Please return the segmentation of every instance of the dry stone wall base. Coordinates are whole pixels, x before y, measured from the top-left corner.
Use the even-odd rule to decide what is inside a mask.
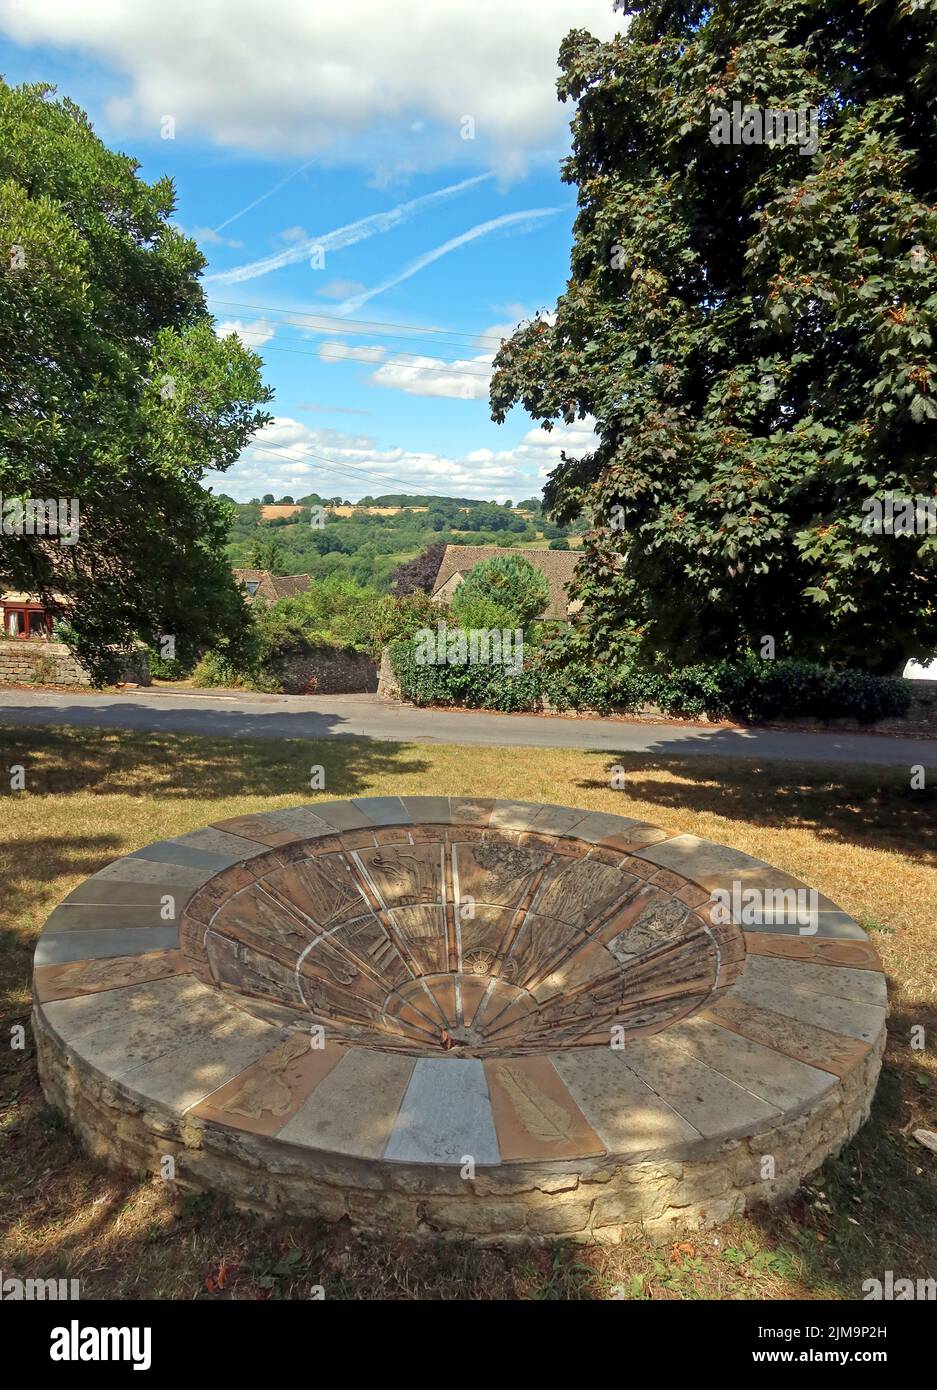
[[[27,640],[0,640],[0,685],[20,685],[31,684],[57,686],[83,686],[89,684],[89,674],[64,643]],[[135,651],[125,653],[122,677],[126,681],[149,686],[151,679],[145,653]]]
[[[664,1235],[711,1225],[754,1205],[781,1199],[850,1139],[868,1115],[885,1043],[884,983],[877,957],[859,927],[822,897],[816,933],[806,936],[777,922],[735,923],[720,939],[726,980],[706,975],[709,959],[691,922],[712,919],[713,889],[730,880],[785,886],[790,877],[724,847],[578,809],[436,797],[326,803],[227,822],[141,851],[94,877],[53,914],[36,953],[34,1026],[43,1090],[97,1159],[139,1174],[162,1175],[167,1155],[183,1188],[221,1192],[240,1207],[279,1217],[348,1218],[357,1229],[487,1242],[565,1240],[613,1244],[640,1230]],[[236,931],[245,953],[274,938],[295,915],[257,917],[254,902],[306,888],[306,909],[333,918],[343,897],[317,900],[337,863],[367,875],[373,918],[354,917],[349,940],[393,966],[373,934],[380,923],[415,967],[433,914],[400,904],[418,882],[429,910],[438,893],[441,925],[452,926],[460,879],[515,903],[507,917],[490,907],[491,931],[520,916],[517,941],[498,966],[485,923],[465,921],[465,941],[442,930],[463,993],[460,1018],[468,1018],[474,980],[494,999],[497,980],[512,979],[499,1019],[514,1019],[526,984],[542,995],[512,1026],[488,1027],[478,1004],[466,1041],[429,1044],[407,1001],[379,1013],[389,1031],[345,1031],[329,1002],[342,1042],[318,1057],[297,1042],[294,1012],[278,995],[257,998],[257,977],[213,979],[214,934]],[[610,961],[616,961],[615,1009],[631,1026],[618,1054],[581,1031],[561,1044],[537,1020],[571,1011],[591,978],[590,1009],[601,1011]],[[571,937],[538,909],[544,906],[588,926],[573,933],[561,995],[538,982],[558,974],[553,956],[534,966],[518,945],[525,930],[552,942]],[[179,893],[183,949],[153,945],[145,903],[160,903],[169,889]],[[444,1008],[449,988],[431,951],[420,978]],[[135,925],[99,927],[95,913],[130,911]],[[663,995],[678,1001],[669,1022],[646,1006]],[[437,1084],[464,1097],[454,1111],[439,1105]],[[329,949],[341,949],[343,928],[329,925]],[[621,1002],[637,977],[644,1002]],[[466,1154],[487,1154],[465,1177]],[[341,1141],[330,1126],[338,1115],[349,1131]],[[591,896],[566,891],[589,882]],[[386,1065],[388,1087],[373,1083]]]

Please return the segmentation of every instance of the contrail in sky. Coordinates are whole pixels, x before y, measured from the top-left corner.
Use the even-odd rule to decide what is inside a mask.
[[[387,211],[371,215],[319,236],[313,237],[265,258],[204,277],[204,283],[224,284],[240,282],[253,279],[307,258],[315,251],[335,250],[352,245],[389,230],[405,222],[428,206],[456,195],[494,177],[493,173],[479,175],[400,204]]]
[[[369,300],[408,279],[430,264],[460,247],[499,230],[512,226],[519,230],[524,230],[536,221],[564,211],[561,207],[546,209],[538,209],[512,213],[478,224],[467,231],[415,259],[398,274],[379,285],[344,301],[335,311],[337,316],[352,314]]]

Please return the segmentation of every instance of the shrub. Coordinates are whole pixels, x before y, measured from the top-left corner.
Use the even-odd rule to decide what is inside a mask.
[[[281,683],[275,676],[259,667],[247,668],[240,664],[235,664],[223,654],[213,651],[205,654],[194,669],[193,679],[196,686],[209,688],[213,687],[238,688],[266,693],[278,693],[282,688]]]
[[[416,704],[460,705],[472,708],[487,708],[509,713],[540,708],[540,672],[535,668],[512,675],[502,667],[476,664],[452,665],[422,665],[417,660],[413,640],[397,640],[390,647],[392,665],[404,696]]]
[[[767,661],[751,656],[740,662],[690,666],[663,672],[628,666],[606,669],[581,659],[558,663],[555,654],[547,659],[534,648],[527,650],[527,668],[518,676],[507,675],[501,668],[478,666],[419,666],[410,642],[395,642],[390,652],[403,695],[419,704],[453,704],[513,711],[543,709],[633,713],[651,704],[673,717],[722,717],[750,723],[786,718],[855,719],[863,724],[904,715],[913,695],[908,681],[855,670],[835,671],[808,663]]]
[[[453,595],[452,610],[458,622],[463,626],[525,627],[545,609],[549,599],[549,587],[545,576],[521,555],[512,554],[483,561],[475,565]],[[508,621],[492,624],[470,622],[474,605],[483,599],[508,615]]]

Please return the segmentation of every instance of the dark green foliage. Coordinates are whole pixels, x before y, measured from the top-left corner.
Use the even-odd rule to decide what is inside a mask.
[[[493,557],[475,565],[453,594],[452,607],[455,618],[464,627],[526,627],[543,612],[549,599],[549,587],[545,575],[520,554]]]
[[[509,676],[500,668],[480,666],[418,665],[410,642],[395,642],[391,657],[405,697],[417,704],[454,704],[508,711],[544,709],[633,713],[654,705],[671,717],[712,717],[752,723],[783,719],[855,719],[862,723],[903,716],[911,701],[909,682],[855,670],[836,672],[806,663],[764,661],[753,656],[741,662],[689,667],[666,673],[631,667],[608,669],[579,661],[551,664],[535,655],[519,676]]]
[[[477,664],[449,665],[422,665],[417,661],[415,645],[409,641],[397,641],[391,644],[391,660],[404,697],[416,704],[462,705],[472,708],[485,708],[508,712],[516,712],[538,708],[541,697],[541,678],[539,673],[525,670],[516,675],[510,674],[500,667]]]
[[[562,460],[548,481],[544,503],[559,522],[587,516],[594,525],[577,578],[584,631],[595,659],[614,662],[636,647],[650,664],[662,652],[674,663],[738,659],[768,633],[782,657],[890,671],[937,651],[937,535],[865,535],[862,505],[868,497],[934,495],[937,448],[937,0],[634,0],[628,33],[607,44],[574,30],[561,45],[559,95],[576,102],[572,152],[562,176],[580,191],[568,287],[553,316],[534,319],[499,349],[491,394],[492,416],[500,421],[518,401],[541,423],[595,416],[599,442],[594,454]],[[713,144],[711,106],[730,108],[734,101],[766,109],[819,109],[819,148],[813,157],[792,146]]]
[[[445,543],[436,542],[430,545],[413,560],[403,563],[395,569],[391,577],[391,591],[401,597],[416,591],[431,593],[445,549]]]
[[[271,399],[260,378],[260,359],[232,336],[217,340],[198,278],[205,263],[195,243],[173,228],[174,192],[170,179],[145,184],[133,159],[110,151],[95,136],[84,112],[43,85],[11,88],[0,82],[0,493],[5,498],[78,499],[80,541],[64,548],[51,536],[0,535],[0,572],[7,587],[41,594],[49,602],[60,593],[76,653],[98,681],[114,675],[121,661],[110,649],[140,636],[151,644],[167,633],[179,640],[237,642],[246,614],[223,553],[231,510],[205,487],[210,471],[228,469],[268,415],[255,407]]]

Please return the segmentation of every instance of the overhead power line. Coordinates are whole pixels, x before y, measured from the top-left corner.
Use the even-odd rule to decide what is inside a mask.
[[[235,330],[238,336],[251,336],[268,338],[273,336],[264,328],[242,325]],[[364,357],[354,357],[353,352],[361,350],[352,348],[350,353],[336,352],[328,355],[338,360],[362,361],[366,366],[371,359]],[[287,334],[282,334],[276,331],[277,342],[309,343],[309,338]],[[442,357],[434,355],[432,361],[443,363],[472,363],[472,359],[466,356],[456,357]],[[384,349],[383,345],[379,345],[381,350],[397,356],[406,356],[431,355],[428,353],[405,353],[398,349]],[[329,344],[327,340],[323,345],[307,355],[320,357],[327,354]],[[476,365],[483,371],[487,371],[487,364],[478,361]],[[278,329],[280,325],[269,323],[267,328]],[[479,357],[488,356],[488,352],[476,354]],[[436,344],[428,345],[435,350]],[[375,357],[374,362],[382,360]],[[262,347],[266,344],[259,344],[258,348]]]
[[[251,444],[249,449],[270,454],[275,457],[287,456],[295,461],[315,460],[319,464],[320,470],[341,473],[353,478],[366,478],[383,483],[395,483],[407,489],[414,487],[412,480],[406,481],[393,475],[375,473],[357,465],[346,463],[337,463],[303,448],[301,452],[295,452],[302,446],[267,445]],[[461,498],[424,489],[413,495],[434,497],[442,500],[460,501]],[[481,501],[489,499],[477,499]]]
[[[340,316],[323,313],[310,314],[297,312],[281,306],[269,306],[225,300],[209,294],[209,300],[226,308],[249,310],[263,314],[277,314],[288,315],[291,322],[296,326],[307,326],[314,329],[319,323],[334,324],[343,331],[350,333],[358,331],[381,336],[398,336],[381,331],[387,329],[403,329],[416,335],[446,337],[454,340],[466,339],[471,343],[489,342],[498,346],[502,339],[499,335],[473,333],[468,331],[431,328],[414,324],[346,319]]]
[[[439,372],[445,375],[462,375],[485,381],[490,375],[490,370],[479,364],[480,370],[476,370],[450,365],[447,359],[437,359],[437,363],[423,364],[390,361],[386,363],[376,359],[371,361],[341,353],[328,353],[324,351],[308,352],[298,349],[279,347],[266,341],[255,345],[255,351],[275,351],[289,354],[306,356],[317,360],[357,362],[362,365],[378,368],[383,365],[395,365],[412,371]],[[263,336],[262,330],[239,330],[246,335]]]

